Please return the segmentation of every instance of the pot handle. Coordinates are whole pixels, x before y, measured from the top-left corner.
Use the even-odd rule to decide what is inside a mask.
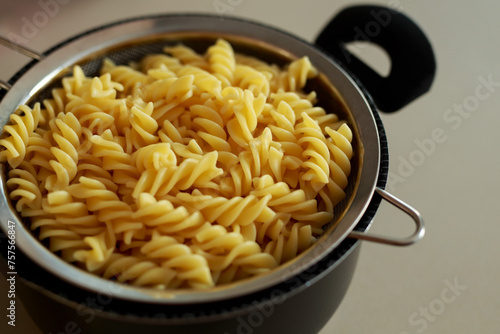
[[[409,18],[401,13],[385,7],[369,5],[347,7],[334,17],[318,36],[315,42],[318,46],[331,55],[358,79],[371,95],[378,109],[384,112],[393,112],[400,109],[428,91],[430,88],[436,72],[436,63],[431,44],[421,29]],[[390,74],[384,78],[346,49],[344,44],[355,41],[363,41],[375,43],[386,51],[391,59],[392,64]]]
[[[409,205],[381,188],[376,188],[376,193],[391,204],[400,209],[411,217],[414,221],[416,225],[416,228],[413,234],[405,238],[386,237],[357,231],[353,231],[348,235],[351,238],[370,241],[397,246],[408,246],[420,240],[425,235],[425,228],[423,220],[419,212]]]
[[[0,45],[2,45],[18,53],[26,56],[31,58],[35,60],[41,60],[43,57],[43,55],[19,44],[17,44],[1,36],[0,37]],[[6,82],[7,81],[0,80],[0,89],[10,90],[12,88],[11,87],[10,83]]]

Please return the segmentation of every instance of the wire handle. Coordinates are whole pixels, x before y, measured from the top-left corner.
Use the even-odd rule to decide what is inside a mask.
[[[381,197],[394,206],[398,208],[410,216],[414,221],[416,225],[416,228],[413,234],[405,238],[386,237],[378,235],[356,231],[352,231],[349,235],[350,238],[369,241],[396,246],[408,246],[422,239],[425,233],[425,228],[423,220],[419,212],[409,205],[393,195],[382,189],[377,187],[375,190]]]
[[[0,37],[0,45],[2,45],[16,52],[29,57],[35,60],[41,60],[44,56],[41,54],[37,52],[19,44],[13,42],[1,36]],[[13,87],[8,82],[1,80],[0,81],[0,88],[7,90],[9,90]]]

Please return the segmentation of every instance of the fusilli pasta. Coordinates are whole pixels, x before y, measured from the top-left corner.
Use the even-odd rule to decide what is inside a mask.
[[[319,74],[306,56],[296,60],[283,68],[234,51],[229,42],[219,38],[203,55],[183,45],[165,47],[163,54],[148,55],[133,65],[117,65],[109,60],[104,61],[100,76],[87,77],[78,65],[72,75],[62,80],[62,87],[52,90],[52,97],[31,107],[24,105],[12,114],[0,140],[0,160],[8,165],[8,192],[20,214],[28,219],[34,233],[64,259],[105,278],[128,284],[162,289],[207,288],[264,273],[293,258],[311,246],[322,232],[323,226],[333,220],[335,206],[344,198],[351,167],[353,135],[348,125],[334,114],[317,105],[316,92],[304,92],[307,80]]]

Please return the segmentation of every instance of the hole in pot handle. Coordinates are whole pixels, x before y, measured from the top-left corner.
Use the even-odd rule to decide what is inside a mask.
[[[0,37],[0,45],[2,45],[12,50],[21,54],[29,57],[35,60],[41,60],[43,57],[43,55],[39,53],[21,45],[13,42],[1,36]],[[0,81],[0,88],[2,88],[6,90],[10,90],[11,88],[11,84],[5,81],[1,80]]]
[[[350,238],[375,242],[397,246],[408,246],[420,240],[425,235],[425,228],[423,220],[419,212],[415,209],[388,192],[380,188],[376,188],[376,192],[384,199],[410,216],[414,221],[416,225],[416,228],[413,234],[405,238],[386,237],[378,235],[356,231],[351,232],[349,235]]]
[[[436,63],[431,44],[421,29],[406,15],[386,7],[367,5],[357,6],[347,7],[336,15],[323,30],[315,41],[316,45],[331,55],[342,65],[358,79],[371,95],[378,109],[384,112],[393,112],[400,109],[428,91],[432,84],[436,70]],[[362,41],[371,42],[383,48],[388,54],[391,59],[392,66],[388,77],[383,77],[346,49],[345,45],[350,42],[360,42]]]

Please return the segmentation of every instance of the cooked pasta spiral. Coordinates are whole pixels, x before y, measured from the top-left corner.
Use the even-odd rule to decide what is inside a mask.
[[[140,71],[134,69],[129,66],[118,66],[114,64],[111,60],[107,59],[103,62],[102,73],[108,73],[111,75],[111,79],[114,81],[122,84],[124,88],[124,93],[127,94],[131,92],[136,85],[143,85],[147,83],[150,78],[145,74]]]
[[[275,259],[263,252],[257,242],[245,240],[241,233],[229,232],[221,226],[215,225],[201,230],[194,239],[192,248],[197,254],[201,254],[207,261],[214,274],[216,280],[218,284],[226,283],[234,280],[237,275],[239,279],[261,272],[271,269],[277,266]]]
[[[39,123],[45,125],[49,121],[54,118],[60,113],[64,111],[66,100],[66,94],[64,89],[60,88],[56,88],[52,90],[52,99],[46,99],[42,102],[44,107],[41,119],[40,118]]]
[[[181,44],[180,45],[165,47],[163,51],[171,55],[183,64],[187,65],[191,65],[203,69],[208,69],[208,64],[205,58],[201,55],[197,53],[192,49]]]
[[[232,85],[236,63],[232,46],[226,41],[222,39],[218,39],[215,44],[208,48],[207,52],[209,67],[211,71],[221,82],[224,87]]]
[[[184,160],[178,166],[164,167],[157,169],[149,169],[143,172],[140,178],[134,186],[134,198],[140,194],[146,192],[156,196],[161,197],[173,191],[182,190],[186,190],[192,187],[209,188],[218,188],[211,180],[221,174],[222,170],[216,167],[217,157],[217,153],[215,151],[205,154],[200,160],[189,158]]]
[[[19,106],[18,110],[10,116],[10,120],[11,124],[4,126],[3,133],[9,135],[5,138],[0,139],[0,147],[4,147],[4,150],[0,151],[0,161],[7,161],[11,167],[18,167],[24,159],[26,153],[26,149],[30,136],[38,125],[40,117],[40,104],[37,103],[32,109],[25,105]],[[20,112],[23,115],[19,115]]]
[[[227,122],[227,129],[228,133],[234,141],[237,144],[242,147],[246,146],[250,140],[254,138],[252,133],[256,130],[258,123],[258,117],[262,112],[264,107],[265,99],[262,95],[256,98],[254,96],[251,91],[245,90],[241,101],[233,106],[233,111],[234,117]]]
[[[7,186],[10,190],[10,195],[12,199],[16,200],[16,210],[22,211],[24,207],[28,207],[32,209],[41,209],[42,193],[41,189],[37,186],[36,171],[30,163],[26,161],[22,161],[18,168],[10,170],[8,174]]]
[[[49,165],[54,170],[55,174],[51,175],[47,178],[45,186],[49,191],[63,189],[67,188],[77,173],[77,165],[79,157],[78,149],[80,145],[80,138],[82,134],[82,128],[79,122],[73,114],[69,113],[68,114],[60,113],[56,119],[51,120],[49,125],[52,129],[52,137],[56,145],[49,149],[55,159],[49,161]]]
[[[172,269],[176,274],[174,278],[182,282],[189,287],[202,288],[210,287],[214,285],[213,279],[206,258],[198,254],[194,254],[192,249],[188,246],[179,242],[175,239],[166,235],[160,235],[156,233],[152,235],[152,239],[143,245],[140,249],[148,258],[157,259],[160,261],[162,267]]]
[[[136,150],[144,146],[156,143],[159,139],[156,133],[158,127],[158,123],[153,119],[152,115],[154,107],[152,102],[145,104],[139,103],[135,103],[131,110],[130,114],[131,134],[132,142]]]
[[[226,227],[233,225],[245,226],[260,221],[265,221],[275,214],[267,205],[271,196],[265,196],[260,199],[252,195],[241,197],[235,197],[228,199],[224,197],[216,197],[211,195],[179,193],[176,197],[187,203],[198,211],[206,218],[208,222],[217,224]]]
[[[265,252],[270,254],[275,258],[278,263],[283,263],[295,257],[310,246],[316,239],[312,236],[312,230],[311,226],[300,223],[294,223],[289,232],[280,234],[276,240],[272,240],[266,245]]]
[[[41,189],[45,189],[45,184],[47,177],[53,174],[53,170],[49,163],[54,157],[51,151],[52,145],[50,138],[51,134],[49,131],[41,131],[39,130],[30,137],[26,151],[27,156],[25,160],[28,160],[30,164],[36,168],[36,172],[34,175],[39,183]]]
[[[306,160],[302,163],[302,167],[307,171],[302,176],[303,180],[311,181],[312,186],[315,191],[319,191],[327,182],[328,184],[330,152],[325,142],[325,138],[318,124],[304,112],[302,115],[302,122],[296,126],[296,132],[300,137],[297,142],[300,145],[304,145],[305,147],[302,155]]]
[[[144,256],[137,256],[127,255],[114,252],[104,265],[94,272],[108,279],[113,279],[121,283],[127,283],[132,285],[156,288],[161,289],[178,287],[179,283],[174,280],[175,276],[175,272],[169,268],[165,268]]]
[[[316,69],[312,65],[308,57],[303,57],[299,59],[291,62],[288,66],[288,70],[284,72],[281,72],[281,74],[278,78],[279,82],[277,86],[285,91],[298,91],[302,89],[305,85],[308,79],[314,77],[317,73]]]
[[[234,73],[234,85],[238,86],[245,90],[250,90],[256,97],[262,94],[268,96],[270,92],[270,84],[266,76],[266,74],[260,71],[249,66],[241,65],[236,65]]]
[[[138,207],[132,216],[135,220],[144,222],[145,226],[155,227],[155,230],[168,235],[174,235],[177,233],[182,236],[182,231],[200,227],[206,222],[205,218],[198,212],[190,213],[185,207],[181,206],[176,207],[168,200],[158,200],[152,195],[146,193],[142,193],[137,201]]]
[[[146,73],[151,76],[155,79],[163,79],[169,77],[175,76],[175,74],[179,69],[183,67],[181,63],[179,58],[171,57],[164,54],[153,54],[151,55],[146,55],[140,62],[140,68]],[[163,70],[164,74],[160,77],[153,75],[157,69]]]
[[[113,190],[108,190],[103,182],[99,180],[81,176],[77,183],[68,186],[68,191],[74,198],[79,199],[84,202],[89,211],[93,212],[96,219],[103,224],[110,224],[115,234],[123,234],[122,239],[126,242],[130,242],[131,238],[139,232],[141,232],[141,228],[144,223],[134,221],[131,216],[133,212],[132,207],[128,203],[121,201],[119,196]]]

